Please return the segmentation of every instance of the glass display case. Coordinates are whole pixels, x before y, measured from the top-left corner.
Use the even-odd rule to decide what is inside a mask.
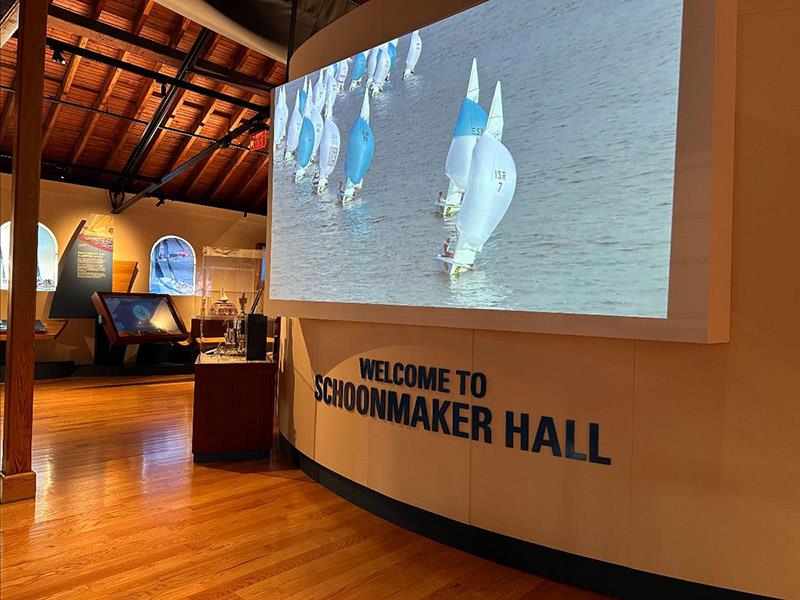
[[[235,362],[247,360],[247,340],[248,316],[262,314],[263,308],[265,250],[218,247],[204,247],[196,279],[195,310],[198,327],[193,323],[193,332],[198,329],[199,335],[197,341],[201,349],[198,362]]]

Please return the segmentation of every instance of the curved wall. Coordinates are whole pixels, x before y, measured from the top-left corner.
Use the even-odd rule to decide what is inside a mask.
[[[796,118],[800,81],[788,66],[800,61],[796,33],[800,28],[800,0],[739,0],[738,27],[731,334],[730,344],[706,345],[299,319],[285,329],[280,406],[280,430],[301,452],[324,467],[381,494],[460,522],[540,545],[653,573],[731,589],[787,598],[800,598],[800,399],[800,323],[796,309],[800,294],[796,163],[800,150],[800,119]],[[490,443],[408,427],[315,400],[315,375],[362,383],[358,357],[484,372],[489,384],[484,398],[450,398],[491,408],[497,422],[507,413],[528,413],[534,430],[542,415],[552,417],[562,445],[561,457],[506,447],[501,437]],[[294,77],[474,3],[465,1],[374,0],[319,33],[297,51],[292,61]],[[611,465],[565,458],[568,421],[575,421],[576,453],[588,453],[590,424],[598,424],[600,455],[611,458]]]

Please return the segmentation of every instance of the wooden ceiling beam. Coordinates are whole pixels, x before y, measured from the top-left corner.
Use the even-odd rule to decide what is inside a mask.
[[[186,58],[186,53],[174,47],[187,30],[191,21],[182,17],[177,28],[170,36],[169,46],[63,8],[52,3],[49,8],[50,24],[54,28],[69,34],[87,37],[97,43],[145,58],[161,65],[166,65],[178,68],[183,64]],[[220,81],[228,85],[242,88],[254,93],[268,94],[273,87],[265,81],[234,72],[222,65],[204,59],[197,62],[193,70],[194,74]]]
[[[77,163],[87,144],[92,135],[101,115],[97,113],[92,113],[85,123],[82,132],[73,148],[69,162]],[[115,87],[122,72],[120,68],[112,68],[103,85],[93,106],[95,108],[101,108],[105,106]],[[154,0],[144,0],[133,26],[132,32],[138,34],[142,29],[146,19],[152,10]],[[122,50],[119,54],[119,60],[126,61],[129,57],[129,52]],[[95,8],[95,12],[99,17],[98,6],[101,13],[106,0],[101,0]]]
[[[9,97],[5,106],[2,114],[0,117],[0,148],[1,146],[10,122],[12,114],[14,114],[15,106],[15,98],[16,94],[13,92],[9,92]],[[16,76],[15,78],[11,87],[15,87],[16,83]]]
[[[194,137],[186,137],[180,144],[166,168],[165,172],[170,172],[179,164],[181,164],[183,158],[192,146],[196,138]],[[211,115],[217,107],[220,102],[215,99],[210,99],[200,116],[195,122],[192,132],[196,135],[201,133]],[[243,66],[249,54],[249,49],[243,47],[236,56],[231,66],[231,70],[237,70]],[[218,86],[218,91],[224,90],[224,85]]]
[[[65,98],[71,89],[81,58],[80,56],[72,55],[70,59],[62,82],[55,96],[59,100]],[[54,128],[57,118],[63,105],[54,102],[43,125],[42,140],[42,148],[44,149]],[[88,38],[84,37],[80,37],[77,45],[82,48],[85,48],[88,42]]]
[[[236,170],[241,164],[244,159],[248,156],[248,152],[239,150],[235,150],[236,154],[222,171],[206,193],[208,198],[214,198],[217,194],[225,185]]]
[[[175,105],[168,117],[163,124],[165,128],[171,126],[178,112],[184,104],[186,100],[186,89],[179,89]],[[152,144],[147,148],[141,161],[141,169],[145,169],[147,161],[153,151],[160,143],[167,133],[166,129],[159,129],[156,134]],[[215,33],[207,51],[205,52],[206,56],[210,56],[222,37],[219,34]],[[193,77],[191,74],[187,77],[187,81],[191,81]]]
[[[264,167],[268,165],[270,159],[270,155],[265,155],[259,159],[251,173],[250,177],[245,185],[235,197],[235,201],[239,204],[239,200],[245,197],[249,189],[258,178],[259,174]]]

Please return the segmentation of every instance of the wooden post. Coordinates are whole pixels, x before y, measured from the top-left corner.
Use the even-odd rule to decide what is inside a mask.
[[[16,127],[13,145],[12,180],[11,256],[12,266],[9,288],[9,305],[3,423],[2,469],[0,473],[0,502],[4,503],[35,497],[36,481],[31,462],[33,402],[34,352],[34,335],[36,296],[36,275],[41,155],[41,133],[46,29],[48,0],[21,0],[18,32],[16,90]]]

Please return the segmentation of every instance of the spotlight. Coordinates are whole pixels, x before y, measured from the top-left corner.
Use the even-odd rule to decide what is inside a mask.
[[[162,97],[167,95],[167,86],[165,82],[161,82],[161,93]]]
[[[66,65],[66,60],[64,57],[60,48],[54,48],[52,55],[52,61],[56,62],[62,65]]]

